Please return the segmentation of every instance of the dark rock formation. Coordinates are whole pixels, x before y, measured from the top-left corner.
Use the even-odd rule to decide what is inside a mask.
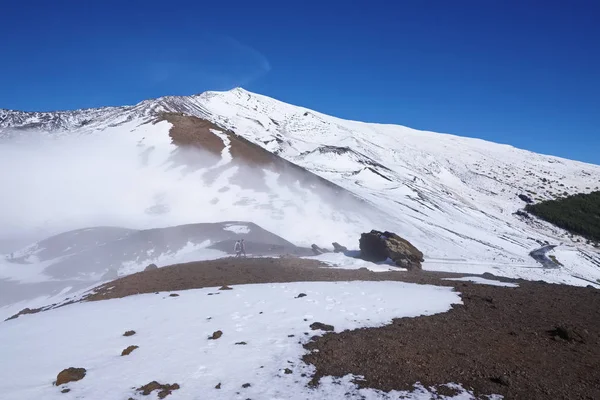
[[[326,253],[330,252],[326,250],[321,248],[315,244],[312,244],[311,246],[312,250],[315,255],[320,255]]]
[[[334,331],[334,327],[331,325],[325,324],[320,322],[316,322],[312,324],[311,323],[310,328],[313,330]]]
[[[368,261],[377,262],[382,262],[390,258],[399,266],[410,270],[417,269],[421,269],[421,262],[424,261],[422,252],[420,251],[409,242],[392,232],[380,232],[373,229],[371,232],[362,234],[360,240],[361,258]]]
[[[523,194],[519,194],[518,197],[523,201],[529,204],[533,203],[533,200],[528,196]]]
[[[345,253],[348,251],[347,247],[343,246],[336,242],[333,242],[332,245],[334,249],[334,253]]]
[[[148,271],[158,269],[158,266],[157,265],[152,263],[153,264],[149,264],[144,270],[144,271]]]

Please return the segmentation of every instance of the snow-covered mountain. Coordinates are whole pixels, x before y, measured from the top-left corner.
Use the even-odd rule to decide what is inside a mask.
[[[98,153],[94,165],[111,166],[110,158],[132,161],[119,163],[119,172],[139,183],[132,199],[110,199],[105,224],[122,225],[121,218],[145,228],[194,222],[233,220],[250,220],[299,245],[337,241],[356,248],[359,232],[376,227],[396,231],[422,249],[426,258],[425,268],[455,271],[490,272],[503,275],[586,285],[599,279],[598,254],[592,247],[544,222],[515,215],[524,205],[519,193],[538,200],[596,190],[600,187],[600,166],[548,156],[482,140],[416,130],[405,127],[343,120],[238,88],[227,92],[209,92],[187,97],[168,96],[131,106],[47,113],[26,113],[0,109],[0,143],[17,143],[23,137],[67,138],[94,146]],[[70,230],[93,213],[92,206],[82,206],[90,197],[78,195],[65,201],[82,211],[80,216],[74,218],[71,206],[44,220],[47,225],[52,218],[70,221]],[[563,245],[553,251],[563,267],[550,270],[541,268],[528,254],[546,242]],[[181,144],[190,144],[206,152],[201,157],[181,156]],[[28,210],[21,199],[13,211]],[[29,226],[37,222],[33,217],[21,216]],[[108,175],[94,171],[100,181]],[[96,200],[106,193],[94,193]]]

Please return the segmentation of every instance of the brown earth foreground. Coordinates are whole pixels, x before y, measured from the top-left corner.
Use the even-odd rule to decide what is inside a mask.
[[[91,301],[122,297],[135,294],[240,284],[303,281],[393,280],[455,287],[461,294],[464,305],[456,305],[448,312],[431,316],[397,319],[388,326],[325,334],[306,344],[308,350],[320,350],[306,354],[304,361],[317,367],[313,381],[316,385],[322,376],[364,375],[364,380],[356,380],[360,386],[384,390],[410,390],[416,382],[437,388],[440,394],[450,392],[443,385],[447,383],[459,383],[482,398],[490,394],[501,394],[507,399],[600,399],[600,290],[535,282],[518,281],[518,289],[444,280],[449,275],[423,271],[374,273],[364,270],[345,270],[325,268],[317,261],[291,258],[269,259],[229,259],[177,265],[130,275],[102,286],[85,300]]]

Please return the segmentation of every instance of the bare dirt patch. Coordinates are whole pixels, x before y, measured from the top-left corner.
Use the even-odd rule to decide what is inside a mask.
[[[366,380],[357,382],[360,386],[384,390],[410,390],[416,382],[436,387],[453,381],[474,390],[477,395],[500,394],[509,399],[600,399],[600,290],[585,288],[529,282],[523,282],[519,288],[507,288],[482,285],[460,284],[456,287],[462,294],[464,305],[456,305],[449,312],[426,317],[396,319],[392,324],[384,327],[332,333],[316,338],[305,347],[310,350],[320,350],[306,355],[303,360],[317,367],[313,385],[323,376],[363,375]]]
[[[298,258],[226,258],[217,260],[179,264],[129,275],[98,287],[86,300],[92,301],[116,298],[145,293],[172,292],[205,287],[226,287],[240,284],[263,283],[275,283],[307,281],[400,280],[410,282],[437,284],[451,286],[457,283],[441,281],[439,277],[454,277],[463,275],[436,273],[422,271],[417,273],[381,272],[376,273],[365,270],[353,270],[333,269],[318,261]]]

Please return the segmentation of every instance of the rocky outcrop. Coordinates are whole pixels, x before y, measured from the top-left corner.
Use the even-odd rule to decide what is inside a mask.
[[[533,201],[529,196],[523,194],[519,194],[518,197],[523,201],[526,203],[530,204],[534,202]]]
[[[158,266],[156,264],[152,263],[153,264],[149,264],[144,270],[144,271],[148,271],[158,269]]]
[[[328,253],[331,252],[325,249],[321,248],[315,244],[312,244],[311,247],[312,250],[315,255],[320,255],[326,253]]]
[[[334,249],[334,253],[344,253],[348,252],[348,251],[347,247],[343,246],[336,242],[333,242],[332,245]]]
[[[371,232],[362,234],[360,240],[361,258],[368,261],[377,262],[383,262],[389,258],[395,262],[398,266],[408,269],[408,270],[421,269],[421,262],[424,262],[423,253],[409,242],[396,234],[392,232],[383,232],[372,230]]]

